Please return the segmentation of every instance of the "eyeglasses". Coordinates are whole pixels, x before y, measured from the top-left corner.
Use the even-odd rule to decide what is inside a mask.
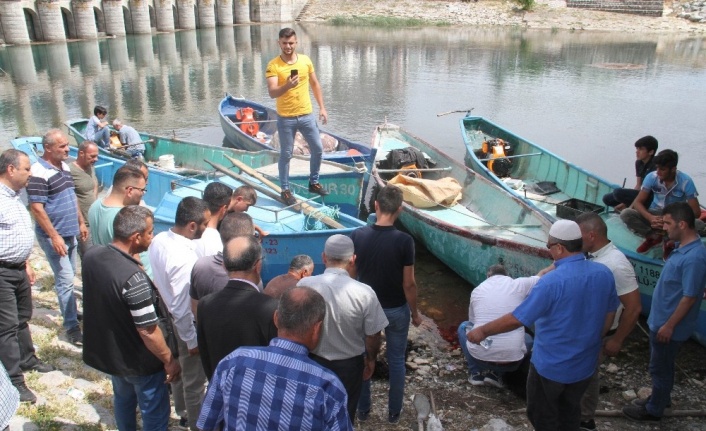
[[[147,190],[147,187],[142,188],[133,186],[126,186],[126,188],[131,188],[137,190],[138,190],[144,194]]]
[[[556,243],[556,242],[554,243],[547,243],[546,245],[547,249],[551,249],[553,246],[560,245],[560,243]]]

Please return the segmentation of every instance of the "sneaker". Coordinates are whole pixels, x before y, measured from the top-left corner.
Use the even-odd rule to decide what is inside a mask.
[[[15,385],[15,387],[19,393],[20,398],[20,402],[27,402],[32,404],[36,403],[37,399],[35,394],[28,388],[24,382],[19,384]]]
[[[468,381],[471,385],[478,386],[484,385],[484,376],[480,373],[473,373],[468,379]]]
[[[646,407],[646,406],[650,399],[650,397],[646,397],[648,398],[640,399],[636,399],[632,400],[631,404],[638,407]],[[672,409],[671,404],[668,404],[665,408],[663,412],[664,415],[671,415],[672,413]]]
[[[25,372],[36,371],[40,373],[45,373],[50,372],[55,370],[55,367],[42,361],[37,358],[35,363],[31,366],[27,367],[23,367],[21,370]]]
[[[636,250],[639,253],[645,253],[654,247],[661,244],[662,242],[662,238],[652,237],[647,237],[644,242],[639,245]]]
[[[314,183],[316,184],[309,183],[309,189],[308,187],[309,192],[318,194],[322,196],[326,196],[330,193],[324,189],[320,183]]]
[[[503,379],[502,381],[502,376],[493,371],[489,371],[486,375],[484,379],[484,383],[494,386],[498,388],[503,388],[504,386]]]
[[[291,206],[295,204],[297,202],[290,190],[283,190],[281,193],[281,197],[284,202],[287,206]]]
[[[388,422],[391,424],[395,424],[399,423],[401,414],[401,410],[400,412],[394,413],[389,413],[388,418]]]
[[[368,420],[370,415],[370,411],[357,411],[357,417],[360,422],[363,422]]]
[[[653,415],[648,412],[644,406],[628,405],[630,406],[625,406],[622,410],[623,414],[629,419],[635,421],[641,422],[648,421],[654,422],[662,420],[661,418]]]
[[[82,346],[83,344],[83,336],[79,327],[75,327],[67,332],[67,337],[69,342],[77,346]]]
[[[585,421],[581,421],[580,424],[580,430],[583,431],[595,431],[596,429],[595,421],[592,418],[591,420]]]

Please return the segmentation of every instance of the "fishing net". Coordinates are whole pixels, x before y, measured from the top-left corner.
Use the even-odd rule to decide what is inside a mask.
[[[340,216],[340,208],[337,206],[323,206],[311,212],[307,216],[305,220],[304,231],[310,231],[327,230],[331,228],[321,221],[325,216],[334,220],[338,220]]]

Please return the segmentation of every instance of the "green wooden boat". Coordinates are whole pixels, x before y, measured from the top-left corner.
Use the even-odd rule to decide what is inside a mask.
[[[390,151],[411,146],[423,152],[436,163],[433,168],[418,170],[424,179],[438,179],[451,176],[462,185],[462,198],[456,203],[448,206],[436,205],[430,208],[421,208],[405,203],[399,219],[406,229],[436,256],[460,276],[475,286],[485,280],[488,267],[498,263],[504,264],[512,276],[534,274],[551,264],[550,254],[546,248],[546,242],[551,224],[538,210],[517,197],[509,194],[495,184],[418,138],[393,125],[386,124],[376,127],[371,146],[379,149],[373,175],[378,185],[382,185],[398,171],[380,168],[380,164]]]
[[[214,170],[205,160],[229,167],[233,164],[225,157],[227,156],[240,160],[275,182],[279,182],[277,163],[279,159],[279,152],[265,150],[254,152],[214,146],[164,137],[139,132],[145,144],[145,159],[149,167],[186,176],[202,174]],[[367,171],[363,163],[354,166],[323,160],[320,172],[320,182],[329,193],[325,200],[326,205],[338,207],[345,214],[358,217],[361,198]],[[308,192],[309,159],[295,155],[290,164],[290,178],[293,192],[307,199],[317,196]],[[84,134],[88,119],[78,119],[65,122],[69,135],[73,137],[77,146],[85,140]],[[118,158],[130,158],[125,152],[100,149],[101,154]],[[173,160],[174,168],[166,168],[159,160],[165,156],[169,157],[169,162]]]
[[[541,210],[545,218],[552,221],[562,218],[573,218],[576,214],[586,211],[594,211],[600,214],[608,226],[609,237],[633,264],[640,288],[643,314],[648,315],[651,305],[652,294],[664,264],[661,247],[656,247],[644,254],[637,253],[636,248],[645,240],[629,231],[616,213],[606,211],[601,197],[619,186],[608,181],[570,162],[534,143],[516,135],[484,118],[476,116],[467,116],[461,120],[461,131],[466,147],[466,165],[502,187],[508,194],[525,200],[528,204]],[[701,306],[697,329],[693,336],[699,343],[706,346],[706,300]],[[504,145],[502,151],[493,152],[494,145]],[[501,139],[505,143],[500,143],[495,139]]]

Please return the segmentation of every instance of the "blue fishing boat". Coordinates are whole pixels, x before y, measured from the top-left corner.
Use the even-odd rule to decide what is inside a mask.
[[[249,208],[248,213],[253,219],[254,223],[269,234],[262,238],[263,256],[262,280],[265,284],[278,275],[287,273],[292,259],[298,254],[307,254],[314,260],[316,274],[324,271],[324,265],[321,257],[325,242],[333,234],[349,235],[354,229],[366,225],[362,221],[319,203],[319,197],[306,202],[311,206],[309,213],[296,205],[289,207],[275,198],[271,194],[258,190],[257,204]],[[185,197],[190,196],[201,197],[204,189],[210,181],[185,179],[175,184],[175,188],[167,193],[155,210],[155,231],[161,231],[173,225],[178,203]],[[239,187],[243,182],[227,176],[223,176],[213,180],[222,182],[233,188]],[[258,179],[242,176],[259,188],[266,188]],[[333,228],[320,219],[324,217],[329,217],[338,225]]]
[[[225,98],[221,101],[218,108],[221,125],[227,140],[237,148],[254,151],[266,149],[271,150],[275,149],[272,144],[277,128],[277,115],[276,110],[246,99],[234,97],[226,94]],[[364,162],[371,163],[371,148],[326,131],[322,131],[322,134],[327,136],[326,140],[331,145],[325,145],[324,159],[345,164]]]
[[[535,274],[551,264],[551,257],[545,246],[551,224],[536,208],[527,204],[520,198],[510,195],[493,183],[422,140],[391,124],[376,127],[371,145],[379,149],[373,175],[378,185],[383,186],[386,182],[399,183],[415,182],[415,178],[437,182],[455,180],[460,193],[456,200],[439,204],[426,196],[413,196],[405,191],[405,202],[399,219],[406,229],[433,254],[460,276],[475,286],[485,280],[488,267],[500,263],[504,264],[512,276]],[[385,166],[391,152],[404,150],[411,147],[424,154],[430,166],[426,168],[412,167]]]
[[[466,164],[480,174],[493,181],[511,195],[522,199],[529,205],[541,210],[545,218],[553,222],[560,218],[573,218],[581,212],[592,211],[599,213],[608,226],[609,238],[628,258],[634,266],[641,293],[643,314],[648,315],[651,305],[652,294],[664,264],[661,248],[654,248],[643,255],[635,251],[644,240],[627,229],[617,213],[605,209],[601,197],[619,186],[608,181],[568,161],[538,145],[478,116],[467,116],[460,121],[462,135],[466,146]],[[701,345],[706,345],[706,301],[701,306],[697,329],[693,336]]]
[[[184,180],[183,176],[175,173],[148,166],[149,174],[149,186],[143,197],[145,204],[153,210],[160,202],[165,194],[170,191],[175,181]],[[96,176],[100,187],[106,189],[112,186],[113,177],[116,171],[125,164],[125,160],[113,157],[100,153],[97,161],[95,165]],[[11,140],[12,147],[26,153],[33,164],[43,153],[42,137],[24,137]],[[69,154],[71,158],[75,159],[79,153],[77,147],[69,147]]]
[[[140,132],[146,148],[144,156],[147,164],[153,168],[182,175],[191,176],[212,171],[212,167],[207,161],[231,167],[228,157],[239,160],[256,169],[268,178],[278,181],[278,167],[279,153],[272,150],[245,151],[232,148],[219,147]],[[366,179],[367,168],[361,163],[343,164],[328,160],[323,160],[320,171],[320,183],[330,193],[326,198],[326,205],[337,206],[345,213],[357,218],[359,211],[359,204]],[[296,155],[290,163],[290,179],[294,192],[308,198],[316,195],[308,193],[309,171],[309,159]],[[84,134],[88,119],[69,120],[65,124],[70,134],[75,140],[77,145],[85,140]],[[127,159],[128,155],[119,149],[100,149],[100,154],[108,157]]]

